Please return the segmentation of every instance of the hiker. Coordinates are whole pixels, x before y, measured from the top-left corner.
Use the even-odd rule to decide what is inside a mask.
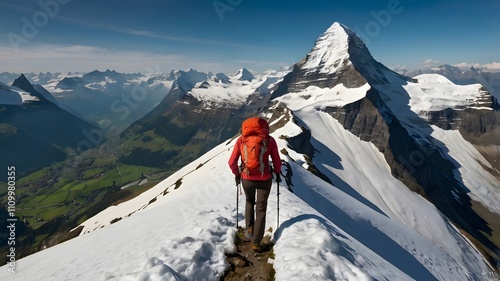
[[[245,213],[245,219],[246,225],[245,236],[252,239],[253,246],[253,250],[259,251],[261,248],[261,242],[264,234],[266,218],[267,203],[271,188],[272,182],[271,168],[276,176],[276,181],[280,182],[281,161],[275,139],[269,135],[269,125],[267,121],[258,117],[252,117],[245,120],[242,124],[242,134],[237,140],[228,163],[231,170],[235,176],[236,185],[242,184],[246,196]],[[269,156],[272,160],[272,168],[269,164]],[[241,160],[241,169],[238,165],[238,160]]]

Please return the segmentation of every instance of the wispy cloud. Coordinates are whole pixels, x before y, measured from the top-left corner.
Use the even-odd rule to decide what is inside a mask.
[[[186,43],[200,44],[220,46],[230,47],[234,47],[246,50],[251,50],[252,48],[251,46],[229,42],[222,41],[208,40],[199,38],[178,36],[173,36],[150,31],[129,29],[127,28],[120,28],[116,29],[109,29],[113,31],[139,36],[151,38],[160,39],[177,42]]]
[[[36,11],[35,10],[26,6],[27,5],[19,5],[7,3],[4,3],[0,2],[0,7],[5,7],[9,9],[12,9],[23,12],[27,12],[31,13]]]
[[[408,71],[408,67],[407,65],[403,65],[397,64],[398,65],[390,66],[389,68],[399,73],[403,73],[407,71]]]
[[[83,72],[90,71],[97,69],[101,70],[112,69],[123,72],[135,72],[168,71],[172,69],[182,69],[193,68],[202,71],[226,72],[235,70],[243,66],[241,62],[223,60],[202,56],[194,56],[191,54],[161,54],[142,51],[127,50],[104,48],[95,46],[75,45],[61,45],[46,44],[42,45],[30,45],[23,48],[14,56],[12,48],[0,46],[0,55],[2,62],[0,71],[17,72],[62,72],[79,71]],[[253,61],[255,65],[265,65],[263,62]]]
[[[454,64],[432,59],[428,59],[413,66],[409,66],[403,65],[405,66],[397,65],[390,68],[398,72],[424,70],[432,69],[432,68],[446,64],[450,64],[451,65],[462,69],[466,69],[472,67],[478,69],[482,69],[483,71],[496,72],[500,72],[500,62],[480,63],[471,63],[467,62],[457,63]]]
[[[193,44],[209,45],[229,47],[237,48],[245,50],[250,50],[254,48],[252,46],[231,42],[216,40],[210,40],[201,38],[186,36],[175,36],[167,34],[152,31],[135,29],[126,27],[115,27],[111,25],[107,24],[102,24],[90,21],[60,16],[59,15],[58,19],[66,22],[92,28],[137,36],[149,38],[160,39],[168,41]]]
[[[419,64],[419,67],[424,68],[430,68],[444,64],[444,62],[437,60],[431,59],[427,59]]]

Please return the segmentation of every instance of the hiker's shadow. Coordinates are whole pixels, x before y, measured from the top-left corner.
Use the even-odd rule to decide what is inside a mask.
[[[329,148],[319,141],[314,138],[311,138],[311,144],[315,147],[316,151],[314,155],[314,162],[321,164],[317,166],[317,167],[320,172],[327,178],[327,182],[333,185],[338,189],[342,191],[371,209],[385,216],[388,216],[379,207],[370,201],[362,195],[354,188],[348,183],[341,178],[334,172],[327,167],[338,170],[344,170],[344,167],[342,165],[342,158],[336,154],[333,150]]]

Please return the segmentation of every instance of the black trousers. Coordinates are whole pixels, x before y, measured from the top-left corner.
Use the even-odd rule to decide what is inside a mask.
[[[253,243],[260,243],[263,237],[265,230],[266,219],[267,203],[271,188],[272,182],[271,177],[269,180],[263,181],[254,181],[242,179],[242,185],[246,195],[245,214],[246,227],[248,228],[253,227]]]

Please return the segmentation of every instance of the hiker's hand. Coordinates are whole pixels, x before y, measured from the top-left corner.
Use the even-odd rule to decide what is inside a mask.
[[[239,185],[241,182],[241,175],[235,175],[235,181],[236,185]]]
[[[276,177],[276,182],[278,183],[282,182],[281,181],[280,173],[275,173]]]

